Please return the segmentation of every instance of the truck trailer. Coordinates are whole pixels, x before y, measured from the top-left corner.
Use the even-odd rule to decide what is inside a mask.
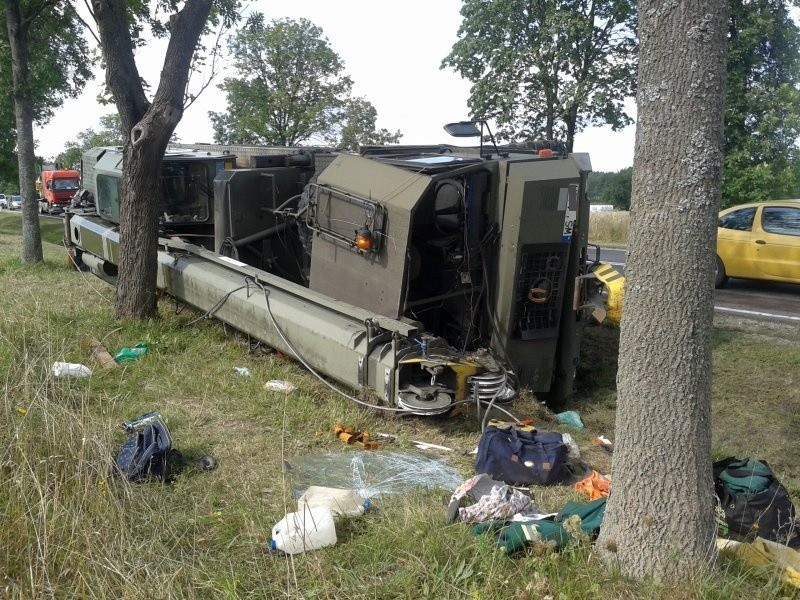
[[[538,142],[516,146],[368,146],[355,153],[299,148],[268,148],[250,155],[250,167],[236,166],[236,147],[168,150],[163,162],[157,286],[169,295],[298,360],[315,375],[351,399],[379,409],[418,415],[444,414],[460,403],[475,403],[479,408],[511,402],[524,387],[554,405],[572,393],[583,328],[597,308],[602,282],[594,276],[587,246],[589,207],[585,183],[591,168],[588,154],[568,153],[559,142]],[[119,262],[119,187],[123,155],[119,148],[94,148],[83,156],[83,187],[65,217],[65,238],[74,262],[112,284],[116,282]],[[479,122],[460,122],[445,127],[456,135],[480,135]]]

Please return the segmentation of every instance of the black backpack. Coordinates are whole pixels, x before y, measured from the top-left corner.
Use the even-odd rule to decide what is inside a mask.
[[[119,472],[130,481],[139,482],[152,477],[163,480],[168,478],[170,462],[174,463],[179,460],[180,455],[177,451],[172,449],[172,441],[170,433],[165,424],[159,420],[154,420],[145,425],[142,430],[131,433],[123,445],[116,458],[115,462]]]
[[[725,514],[725,521],[731,538],[752,541],[756,536],[793,547],[800,547],[800,537],[797,530],[796,513],[788,492],[775,475],[766,461],[747,459],[740,459],[729,457],[713,464],[715,491],[721,507]]]

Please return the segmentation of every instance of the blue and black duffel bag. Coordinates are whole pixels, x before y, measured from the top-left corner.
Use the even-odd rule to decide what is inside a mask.
[[[568,453],[568,449],[560,433],[539,431],[531,426],[523,426],[508,422],[491,420],[484,430],[479,443],[475,469],[477,473],[486,473],[494,479],[513,485],[550,485],[560,483],[567,474],[564,469]]]

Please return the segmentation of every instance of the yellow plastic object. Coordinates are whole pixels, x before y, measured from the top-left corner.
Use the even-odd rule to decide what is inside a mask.
[[[605,284],[607,293],[605,300],[605,306],[607,313],[605,319],[615,324],[619,324],[621,319],[624,297],[624,288],[625,278],[618,270],[608,263],[599,263],[599,266],[593,271],[595,276]]]
[[[752,566],[757,567],[772,565],[776,565],[781,571],[782,580],[787,583],[800,588],[800,553],[788,547],[769,540],[758,537],[754,541],[749,543],[730,540],[722,538],[717,538],[717,546],[720,553],[736,556]]]

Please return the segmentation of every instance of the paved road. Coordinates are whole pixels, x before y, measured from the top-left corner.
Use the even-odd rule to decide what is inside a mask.
[[[754,319],[764,319],[780,322],[800,324],[800,285],[734,279],[730,279],[723,288],[715,290],[715,309],[718,313]],[[624,272],[626,258],[626,250],[605,249],[601,250],[601,259],[612,264]]]

